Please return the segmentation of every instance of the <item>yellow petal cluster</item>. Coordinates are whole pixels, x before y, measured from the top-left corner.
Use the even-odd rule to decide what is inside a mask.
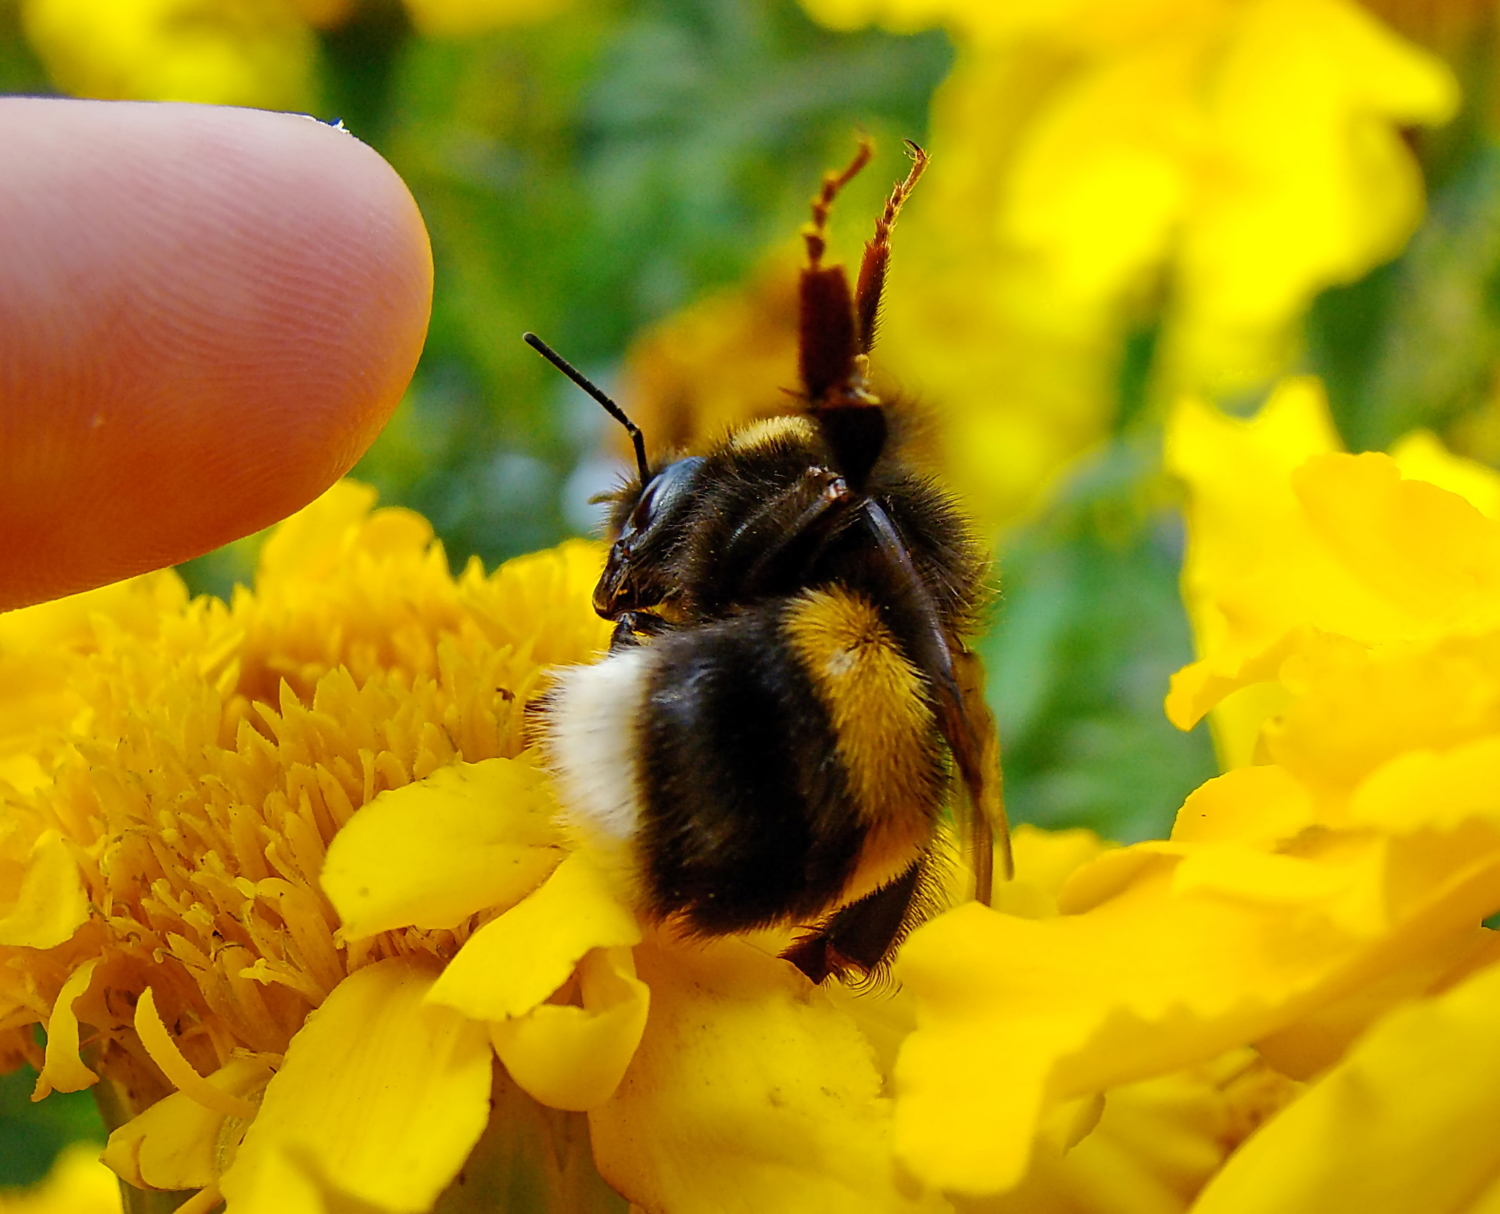
[[[315,29],[336,26],[349,18],[356,0],[19,0],[24,34],[59,89],[76,97],[193,102],[303,111],[316,107],[318,51]],[[437,37],[470,36],[511,25],[541,20],[567,8],[571,0],[407,0],[408,13],[420,33]]]
[[[14,658],[58,667],[16,691],[64,687],[46,730],[32,723],[6,742],[35,756],[24,780],[0,786],[6,824],[0,987],[11,1063],[29,1055],[42,1070],[38,1093],[93,1087],[113,1129],[104,1160],[137,1189],[198,1190],[185,1208],[201,1214],[223,1199],[234,1214],[362,1208],[400,1213],[490,1207],[502,1192],[549,1192],[572,1208],[619,1209],[604,1180],[647,1209],[949,1212],[947,1199],[913,1185],[894,1160],[889,1068],[895,1038],[910,1028],[910,1006],[814,988],[776,953],[785,942],[736,939],[689,944],[636,921],[617,867],[568,846],[555,826],[551,785],[526,748],[526,715],[554,665],[597,657],[609,633],[589,604],[602,553],[585,542],[453,578],[426,522],[405,510],[372,510],[372,493],[347,482],[280,526],[264,545],[255,590],[190,603],[170,575],[7,617]],[[1021,908],[1048,908],[1061,874],[1098,849],[1091,836],[1023,836],[1023,879],[1007,892]],[[35,1024],[46,1027],[45,1053],[29,1037]]]
[[[371,511],[373,493],[347,482],[281,526],[264,547],[255,592],[238,589],[232,603],[188,599],[170,573],[6,616],[3,662],[34,675],[7,687],[5,752],[31,755],[0,784],[0,1021],[13,1059],[31,1055],[41,1066],[38,1095],[105,1082],[111,1166],[138,1187],[233,1189],[237,1209],[282,1208],[270,1175],[295,1174],[321,1192],[393,1194],[388,1209],[428,1209],[486,1125],[492,1052],[483,1028],[420,1003],[432,980],[481,922],[474,912],[519,901],[560,861],[549,786],[524,752],[525,706],[541,691],[548,666],[596,656],[608,634],[588,604],[600,557],[597,545],[578,541],[486,574],[474,563],[456,580],[424,519],[403,510]],[[376,907],[388,922],[356,938],[343,928],[319,882],[329,842],[361,806],[434,775],[424,810],[453,843],[447,854],[408,850],[424,899],[414,914]],[[464,773],[473,773],[480,815],[450,812]],[[48,1029],[45,1056],[27,1044],[33,1023]],[[382,1146],[381,1132],[407,1134],[406,1154]],[[356,1076],[380,1087],[381,1099],[358,1093]],[[425,1138],[409,1126],[409,1110],[421,1109]]]
[[[687,943],[638,922],[627,903],[618,871],[585,848],[562,859],[535,891],[480,926],[424,992],[421,1003],[450,1022],[475,1027],[503,1064],[511,1081],[544,1106],[586,1112],[598,1174],[640,1207],[686,1213],[730,1210],[948,1212],[942,1197],[911,1192],[891,1157],[891,1103],[882,1093],[882,1076],[856,1009],[840,1006],[837,993],[817,990],[772,950],[739,938]],[[426,876],[406,863],[407,846],[425,826],[419,803],[440,782],[434,780],[390,793],[354,817],[330,849],[324,882],[350,933],[378,928],[385,906],[409,905]],[[434,834],[428,844],[465,850],[463,834]],[[475,768],[457,768],[447,776],[476,787]]]
[[[1189,544],[1183,584],[1202,656],[1176,678],[1167,708],[1182,726],[1220,705],[1222,753],[1231,769],[1187,798],[1169,840],[1105,852],[1075,868],[1057,894],[1058,917],[1028,920],[969,904],[914,933],[897,968],[918,1002],[918,1025],[898,1056],[897,1154],[923,1181],[962,1193],[1021,1195],[1053,1158],[1056,1124],[1102,1097],[1105,1112],[1149,1084],[1250,1057],[1237,1077],[1261,1133],[1198,1170],[1166,1208],[1238,1214],[1341,1209],[1481,1211],[1500,1175],[1489,1131],[1497,1110],[1486,1061],[1500,1046],[1492,1015],[1499,949],[1482,921],[1500,908],[1500,524],[1492,517],[1500,476],[1445,454],[1430,436],[1412,436],[1391,456],[1341,454],[1316,383],[1286,383],[1253,420],[1234,419],[1188,400],[1168,430],[1168,464],[1188,483]],[[1092,1134],[1066,1159],[1081,1162]]]
[[[205,4],[198,0],[20,0],[23,33],[59,89],[74,96],[107,99],[182,101],[304,111],[312,107],[317,50],[314,35],[295,5],[284,0],[226,0]]]
[[[1259,382],[1283,366],[1299,319],[1314,295],[1329,284],[1350,282],[1398,252],[1421,218],[1421,174],[1401,131],[1450,119],[1459,104],[1454,76],[1438,57],[1406,41],[1352,0],[1073,0],[1048,5],[996,0],[804,0],[810,14],[838,29],[876,22],[902,32],[942,22],[958,41],[958,62],[934,102],[930,143],[934,169],[903,223],[884,351],[903,378],[960,414],[945,450],[959,484],[974,491],[986,516],[1006,510],[982,477],[1002,483],[1088,444],[1111,409],[1120,336],[1165,300],[1158,370],[1165,383],[1220,391]]]

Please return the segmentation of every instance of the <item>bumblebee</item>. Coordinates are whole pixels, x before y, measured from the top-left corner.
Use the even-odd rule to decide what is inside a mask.
[[[879,972],[905,935],[935,908],[941,883],[939,822],[952,785],[971,840],[977,897],[988,902],[995,831],[1008,873],[1009,849],[999,791],[998,749],[976,662],[961,643],[984,597],[987,562],[954,500],[904,462],[889,407],[867,378],[895,222],[928,159],[913,143],[911,172],[892,191],[865,250],[853,290],[842,266],[825,263],[827,218],[838,192],[871,158],[867,140],[846,170],[827,174],[813,203],[800,282],[800,412],[734,431],[705,454],[651,464],[641,432],[617,405],[531,333],[524,339],[602,404],[631,434],[638,470],[612,503],[609,557],[592,599],[599,615],[617,624],[605,659],[562,672],[543,705],[543,736],[570,828],[597,845],[615,850],[633,874],[640,912],[689,936],[715,936],[790,925],[802,930],[783,955],[812,981],[865,979]]]

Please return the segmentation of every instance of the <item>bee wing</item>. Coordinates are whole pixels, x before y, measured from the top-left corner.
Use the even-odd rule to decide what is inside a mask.
[[[975,899],[988,904],[992,887],[993,841],[1000,841],[1003,873],[1008,880],[1013,872],[1010,836],[1001,793],[998,732],[983,696],[983,668],[978,658],[950,639],[931,597],[888,514],[875,499],[865,499],[861,508],[875,538],[876,551],[890,576],[892,605],[912,621],[915,652],[910,654],[929,681],[938,725],[958,767],[967,810],[960,825],[972,848],[976,882]]]

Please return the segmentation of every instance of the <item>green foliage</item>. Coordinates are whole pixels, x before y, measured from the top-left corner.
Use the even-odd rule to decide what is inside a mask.
[[[30,1067],[0,1077],[0,1187],[34,1184],[45,1176],[54,1158],[68,1143],[81,1140],[103,1144],[106,1132],[89,1093],[55,1093],[44,1101],[32,1104],[30,1097],[37,1075]]]
[[[1015,819],[1049,827],[1088,826],[1107,838],[1128,842],[1165,835],[1185,795],[1217,771],[1205,726],[1182,734],[1166,720],[1161,706],[1171,674],[1192,659],[1191,640],[1176,586],[1182,551],[1181,520],[1161,491],[1156,435],[1150,441],[1121,437],[1077,472],[1048,512],[1005,547],[1001,575],[1003,595],[996,627],[979,647],[989,672],[989,693],[1003,739],[1006,806]]]
[[[835,35],[812,24],[791,0],[656,0],[470,41],[401,40],[388,45],[392,68],[385,74],[359,68],[386,89],[381,105],[363,104],[370,128],[350,127],[382,150],[411,186],[433,233],[437,288],[430,338],[413,387],[393,424],[356,471],[388,497],[416,507],[435,522],[457,564],[476,552],[489,563],[553,542],[579,527],[588,494],[604,486],[573,476],[592,449],[603,415],[518,341],[531,328],[607,385],[632,335],[713,287],[740,279],[776,238],[795,232],[813,184],[828,164],[847,157],[857,129],[922,136],[928,99],[952,57],[942,36]],[[352,91],[336,77],[333,94]]]
[[[1338,425],[1350,450],[1379,450],[1417,426],[1446,431],[1482,405],[1494,388],[1495,363],[1500,353],[1500,146],[1477,136],[1453,154],[1453,163],[1430,199],[1428,217],[1400,258],[1351,286],[1326,292],[1316,303],[1309,318],[1309,367],[1324,377]],[[1451,434],[1460,450],[1470,444]],[[1492,459],[1500,451],[1479,451]]]

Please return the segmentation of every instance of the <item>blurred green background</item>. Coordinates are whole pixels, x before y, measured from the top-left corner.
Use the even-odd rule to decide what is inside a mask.
[[[368,0],[322,31],[308,28],[302,88],[311,109],[379,149],[408,182],[432,231],[437,289],[429,339],[414,381],[390,426],[353,473],[433,521],[456,569],[475,553],[490,565],[592,527],[588,497],[610,482],[604,415],[519,342],[520,331],[533,328],[609,389],[635,336],[715,289],[743,281],[800,223],[820,171],[847,159],[855,131],[871,131],[888,146],[926,136],[933,97],[956,56],[943,31],[907,35],[822,29],[793,0],[618,0],[573,8],[565,18],[446,38],[419,35],[401,4]],[[1217,770],[1205,727],[1179,734],[1160,710],[1169,675],[1193,656],[1177,585],[1183,542],[1174,489],[1160,474],[1160,411],[1152,396],[1158,329],[1148,308],[1117,349],[1112,431],[1065,474],[1046,508],[1004,534],[997,554],[1004,590],[982,644],[1006,750],[1006,796],[1013,817],[1053,827],[1083,825],[1123,842],[1165,833],[1183,796]],[[1484,118],[1489,59],[1477,56],[1462,67],[1470,105],[1438,138],[1412,138],[1429,185],[1428,217],[1400,257],[1353,284],[1324,292],[1308,315],[1299,365],[1324,376],[1339,425],[1351,449],[1379,448],[1415,426],[1433,426],[1465,453],[1492,459],[1500,444],[1488,419],[1500,322],[1500,154]],[[69,1138],[102,1134],[86,1093],[28,1105],[29,1074],[0,1079],[0,1185],[34,1182]],[[0,92],[58,93],[28,37],[18,3],[0,0]],[[195,590],[223,594],[253,573],[253,538],[183,567]]]

